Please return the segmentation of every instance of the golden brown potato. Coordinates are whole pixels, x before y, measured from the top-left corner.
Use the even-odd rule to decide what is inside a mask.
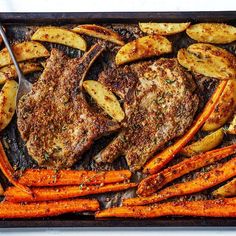
[[[198,43],[190,45],[187,49],[183,48],[179,50],[177,56],[178,60],[181,65],[189,70],[193,71],[206,76],[213,77],[219,79],[236,79],[236,59],[234,55],[223,49],[209,44]]]
[[[236,40],[236,27],[233,26],[220,23],[198,23],[200,24],[191,25],[186,31],[189,37],[199,42],[222,44],[230,43]]]
[[[8,66],[7,66],[0,68],[0,84],[4,84],[5,83],[7,79],[13,79],[17,78],[17,73],[14,65],[10,65]],[[42,70],[42,68],[39,63],[23,62],[24,63],[19,63],[19,65],[23,73],[24,74],[28,74],[33,72]]]
[[[140,38],[128,43],[122,47],[121,47],[116,56],[115,60],[117,65],[121,65],[127,63],[137,60],[154,56],[158,56],[162,54],[169,53],[172,51],[172,45],[170,41],[166,38],[162,36],[156,35],[151,35]]]
[[[75,33],[83,34],[98,38],[106,40],[122,46],[125,44],[121,36],[117,33],[111,30],[101,26],[92,24],[88,24],[84,25],[80,25],[72,29],[72,31],[77,32]]]
[[[223,129],[221,128],[214,132],[195,142],[189,145],[182,149],[181,153],[187,156],[191,156],[196,155],[203,152],[209,151],[213,149],[219,145],[223,140],[224,134]]]
[[[235,178],[226,184],[217,189],[213,192],[213,195],[223,197],[235,196],[236,194],[236,178]]]
[[[235,110],[236,106],[236,80],[229,80],[214,110],[209,117],[202,128],[205,131],[212,131],[217,129],[223,126],[232,116]]]
[[[191,23],[190,22],[184,23],[154,23],[148,22],[150,23],[139,23],[139,26],[142,31],[148,34],[168,35],[170,35],[178,33],[184,31],[188,28]]]
[[[87,45],[85,40],[80,36],[74,32],[71,31],[63,28],[51,26],[47,26],[45,27],[41,27],[35,32],[31,38],[32,40],[43,41],[61,44],[85,51],[86,51]]]
[[[119,102],[113,93],[110,91],[103,85],[100,82],[92,80],[88,80],[83,82],[83,86],[90,96],[96,101],[99,106],[103,108],[105,112],[115,120],[119,121],[119,122],[123,120],[125,116],[125,115],[121,107]]]
[[[236,114],[235,114],[233,119],[232,122],[231,122],[229,127],[227,131],[229,134],[236,134]]]
[[[18,84],[16,81],[12,80],[8,80],[4,85],[0,93],[0,131],[4,129],[10,122],[15,112],[16,106],[16,97],[18,89]]]
[[[24,61],[36,58],[44,57],[48,57],[49,55],[49,53],[45,47],[41,44],[37,42],[33,42],[29,41],[28,42],[24,42],[17,44],[13,45],[12,48],[18,62]],[[0,51],[0,67],[1,67],[12,64],[12,62],[9,54],[7,49],[5,47],[4,49]]]

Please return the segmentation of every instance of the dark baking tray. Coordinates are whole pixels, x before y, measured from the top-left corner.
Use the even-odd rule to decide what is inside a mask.
[[[236,11],[221,11],[217,12],[116,12],[114,13],[110,12],[102,13],[104,12],[63,13],[0,13],[0,22],[7,24],[23,24],[27,23],[34,24],[62,24],[85,23],[136,23],[140,21],[155,21],[164,22],[168,21],[173,22],[189,21],[194,22],[215,22],[236,23]],[[95,220],[93,216],[67,214],[62,216],[42,219],[0,220],[0,228],[27,227],[148,227],[196,227],[222,226],[229,227],[236,226],[236,218],[203,218],[199,217],[197,218],[191,217],[166,217],[155,219],[146,219],[142,220],[130,219],[119,219],[99,220]]]

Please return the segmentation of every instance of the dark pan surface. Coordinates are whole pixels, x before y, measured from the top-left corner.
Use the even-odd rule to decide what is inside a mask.
[[[138,28],[136,23],[140,21],[160,21],[179,22],[183,21],[200,22],[225,22],[236,26],[236,12],[212,12],[158,13],[153,12],[149,13],[6,13],[0,14],[0,21],[4,22],[6,26],[8,36],[12,43],[19,42],[29,39],[32,34],[39,25],[59,25],[70,28],[79,23],[93,23],[102,24],[120,33],[127,42],[143,35]],[[0,227],[67,227],[71,226],[84,227],[106,227],[157,226],[224,226],[236,226],[236,219],[219,218],[215,219],[209,218],[173,217],[166,217],[148,220],[130,220],[123,219],[95,220],[93,215],[84,214],[69,214],[61,216],[43,219],[11,220],[0,220]],[[29,167],[37,167],[37,164],[28,156],[27,151],[16,127],[16,116],[8,127],[0,136],[11,164],[18,170],[23,170]],[[101,139],[96,142],[89,151],[85,153],[81,159],[74,167],[77,169],[121,169],[128,168],[123,158],[120,158],[111,165],[97,166],[92,162],[91,158],[109,142],[115,135]],[[88,76],[89,79],[96,79],[98,73],[109,65],[119,47],[109,43],[105,43],[109,50],[95,64],[91,69]],[[198,93],[201,99],[199,113],[217,84],[216,80],[211,79],[201,76],[198,80]],[[134,196],[135,192],[130,191],[112,194],[106,194],[98,197],[101,203],[101,208],[105,207],[119,205],[122,198]],[[174,43],[174,53],[165,57],[174,57],[179,48],[186,47],[194,41],[187,37],[185,33],[181,33],[168,38]],[[82,52],[67,47],[48,43],[42,43],[49,49],[56,47],[72,57],[81,56]],[[209,194],[213,189],[203,193],[181,198],[182,199],[206,199],[210,198]],[[236,43],[232,43],[227,45],[219,45],[236,55]],[[227,135],[222,147],[236,141],[233,136]],[[39,77],[40,73],[35,73],[26,77],[33,82]],[[99,40],[90,37],[84,37],[90,46]],[[135,181],[141,178],[141,173],[135,173],[133,179]],[[196,172],[179,179],[182,180],[192,178]],[[176,158],[170,165],[181,160],[181,158]],[[4,186],[9,185],[1,174],[1,176],[4,180]],[[200,131],[197,136],[200,137],[205,134]],[[205,171],[205,167],[200,171]]]

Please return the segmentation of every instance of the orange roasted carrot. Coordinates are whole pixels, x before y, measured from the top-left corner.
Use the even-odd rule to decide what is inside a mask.
[[[97,171],[75,170],[61,170],[59,171],[43,169],[27,169],[22,175],[19,179],[20,183],[27,186],[49,186],[72,185],[82,185],[80,184],[90,185],[105,184],[121,182],[130,179],[132,173],[128,170],[116,170],[96,172]]]
[[[165,169],[162,171],[156,174],[149,176],[141,181],[138,187],[137,194],[141,196],[148,196],[154,193],[168,183],[192,171],[200,168],[222,159],[226,157],[235,153],[236,153],[236,144],[234,144],[229,146],[217,149],[201,154],[186,159],[177,164]]]
[[[16,202],[30,202],[47,201],[65,199],[95,194],[99,194],[103,193],[110,192],[120,191],[135,187],[138,185],[134,183],[122,183],[120,184],[112,184],[101,186],[72,186],[50,187],[36,187],[32,188],[32,190],[33,196],[26,193],[22,191],[15,187],[9,187],[4,193],[5,198],[7,201]]]
[[[226,199],[206,200],[191,201],[187,201],[171,202],[160,204],[156,204],[149,206],[140,206],[120,207],[110,208],[100,211],[96,213],[96,218],[116,217],[135,218],[154,218],[164,216],[194,216],[217,217],[236,217],[236,198],[230,198]]]
[[[70,200],[63,200],[50,202],[30,203],[26,204],[7,202],[5,201],[0,203],[0,218],[27,218],[44,217],[60,215],[66,213],[73,213],[87,211],[95,211],[99,210],[99,203],[97,200],[89,199],[74,199]]]
[[[9,182],[15,186],[23,191],[28,193],[31,194],[31,190],[26,186],[23,185],[17,181],[14,174],[15,174],[13,167],[10,164],[7,157],[1,142],[0,143],[0,168],[4,175],[8,180]]]
[[[208,172],[200,173],[199,176],[187,182],[184,182],[172,185],[151,196],[147,197],[141,197],[126,199],[123,201],[123,205],[130,205],[128,206],[137,205],[144,205],[158,202],[172,197],[190,194],[202,191],[212,187],[225,181],[235,176],[236,176],[236,157],[235,157],[223,164],[219,164],[219,166],[215,168]]]
[[[147,163],[144,167],[143,171],[146,173],[150,173],[152,174],[156,173],[166,165],[187,143],[191,140],[201,127],[210,115],[215,108],[216,105],[225,87],[226,87],[227,81],[222,81],[218,86],[210,99],[207,103],[203,111],[198,117],[195,121],[191,128],[187,131],[187,133],[172,145],[168,147],[153,158],[149,161]]]

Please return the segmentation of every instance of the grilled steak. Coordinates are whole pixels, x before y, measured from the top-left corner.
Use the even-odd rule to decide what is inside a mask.
[[[109,132],[115,131],[120,126],[104,116],[94,111],[88,105],[80,89],[81,83],[93,61],[98,57],[103,50],[102,46],[98,45],[93,46],[82,58],[69,59],[61,52],[55,49],[52,50],[51,55],[48,61],[45,69],[38,81],[34,84],[31,92],[20,100],[18,108],[18,128],[26,144],[29,154],[37,161],[39,165],[58,168],[71,166],[81,154],[90,147],[95,139]]]
[[[124,127],[117,137],[103,150],[94,157],[97,162],[111,162],[120,155],[124,155],[131,170],[139,170],[150,157],[167,142],[174,138],[183,134],[185,130],[189,127],[193,120],[194,115],[198,107],[198,96],[194,94],[195,84],[190,74],[185,71],[178,63],[176,59],[160,59],[153,62],[142,62],[121,68],[113,68],[101,73],[98,80],[123,99],[126,116]]]

